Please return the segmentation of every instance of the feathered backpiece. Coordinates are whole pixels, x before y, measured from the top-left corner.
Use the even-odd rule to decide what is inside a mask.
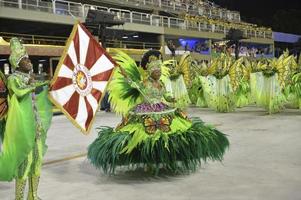
[[[295,96],[296,94],[298,98],[301,99],[301,72],[298,73],[293,75],[292,77],[291,88],[293,94],[294,92]],[[299,108],[301,108],[301,101],[300,104]]]
[[[253,72],[260,72],[265,70],[266,68],[267,70],[268,64],[268,59],[264,58],[263,58],[259,60],[258,60],[255,65],[252,71]]]
[[[266,73],[267,72],[273,74],[273,73],[277,73],[278,74],[278,78],[281,88],[284,89],[286,85],[290,82],[290,79],[292,75],[296,70],[298,65],[294,56],[290,56],[288,51],[285,51],[278,59],[276,58],[270,59],[265,62],[265,63],[269,63],[261,66],[260,65],[260,69]]]
[[[169,74],[170,77],[169,78],[173,79],[173,77],[177,77],[181,74],[183,75],[184,81],[186,86],[189,87],[191,84],[192,79],[191,76],[191,70],[192,58],[190,54],[188,53],[187,53],[183,55],[182,56],[179,63],[174,59],[168,60],[163,62],[162,69],[162,75],[164,76]],[[165,75],[163,70],[165,70],[166,71],[168,68],[168,73],[165,73]]]
[[[244,66],[242,70],[243,70],[243,78],[246,80],[250,80],[250,74],[254,72],[256,72],[257,68],[257,61],[253,60],[251,60],[247,57],[244,57],[243,60],[243,66]]]
[[[191,85],[191,80],[192,82],[190,68],[191,68],[192,58],[190,54],[191,53],[184,53],[181,58],[179,63],[176,68],[177,72],[181,73],[183,76],[185,83],[187,87]]]
[[[223,53],[217,57],[212,59],[209,67],[208,68],[208,75],[212,75],[219,79],[223,78],[224,76],[228,75],[230,67],[233,61],[232,62],[232,57],[227,55]]]
[[[225,54],[222,53],[219,57],[212,59],[207,71],[208,75],[212,75],[216,77],[217,79],[221,79],[225,77],[227,75],[229,75],[231,82],[232,88],[235,92],[239,84],[240,80],[243,75],[243,58],[238,58],[240,59],[236,60],[229,55]]]
[[[0,120],[4,119],[6,116],[8,109],[8,105],[7,101],[8,91],[6,85],[6,78],[4,74],[0,71]]]
[[[236,60],[237,61],[232,62],[230,67],[229,68],[229,74],[232,87],[235,92],[239,86],[239,85],[241,82],[241,80],[244,76],[244,70],[243,61],[243,57],[240,58]]]
[[[200,76],[207,76],[207,70],[208,66],[206,62],[202,62],[201,64],[198,64],[194,59],[191,63],[190,71],[191,77],[191,79],[192,81],[196,79]]]
[[[136,87],[133,87],[133,82],[138,84],[142,82],[143,78],[134,60],[126,54],[121,51],[118,51],[114,58],[117,64],[120,66],[115,68],[111,82],[109,83],[108,90],[110,94],[109,97],[110,102],[113,109],[116,113],[124,116],[135,106],[143,101],[143,97],[140,92]],[[122,68],[122,73],[120,67]]]
[[[166,82],[170,77],[170,75],[173,69],[176,64],[176,61],[174,60],[166,60],[168,61],[164,61],[161,66],[161,76],[160,80],[165,84]]]

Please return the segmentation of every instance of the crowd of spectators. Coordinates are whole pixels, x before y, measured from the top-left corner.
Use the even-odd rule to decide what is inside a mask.
[[[177,10],[185,11],[179,14],[179,17],[184,19],[188,22],[187,25],[192,28],[199,28],[198,22],[200,25],[201,29],[209,29],[213,32],[225,32],[224,26],[227,30],[231,28],[245,30],[249,30],[246,32],[246,36],[267,37],[267,38],[271,37],[271,29],[264,27],[257,27],[257,25],[244,22],[240,21],[240,16],[239,12],[235,12],[222,8],[210,1],[204,0],[161,0],[161,5],[166,5],[170,7],[175,6]]]
[[[193,16],[207,16],[207,17],[223,19],[230,21],[240,21],[240,14],[237,12],[230,12],[227,10],[221,7],[210,1],[204,0],[161,0],[161,3],[162,7],[168,7],[174,9],[178,11],[182,11]]]
[[[196,8],[205,6],[212,7],[218,7],[217,5],[210,1],[204,0],[161,0],[161,4],[166,5],[172,6],[174,5],[178,7],[182,7],[184,9],[196,9]]]
[[[272,56],[273,52],[270,46],[253,46],[241,45],[239,49],[239,56],[253,57],[256,58],[263,57],[267,57]],[[227,46],[213,44],[212,47],[212,54],[218,54],[226,52],[234,56],[235,54],[235,44],[234,44],[229,47],[225,47]]]
[[[210,50],[208,42],[197,41],[193,44],[186,44],[184,47],[186,52],[187,51],[194,52],[204,54],[208,54],[210,53],[209,48]]]

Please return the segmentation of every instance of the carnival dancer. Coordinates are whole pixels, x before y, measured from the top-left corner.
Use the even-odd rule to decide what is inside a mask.
[[[191,69],[190,67],[191,75],[191,86],[188,90],[189,96],[192,103],[193,104],[198,107],[205,108],[203,107],[208,107],[207,101],[206,101],[204,89],[202,83],[206,78],[207,74],[207,69],[208,67],[206,63],[204,62],[201,63],[201,65],[198,65],[196,61],[193,61],[191,64]]]
[[[233,59],[230,55],[222,54],[221,53],[220,57],[213,59],[207,71],[208,76],[202,79],[202,86],[204,90],[205,94],[206,102],[208,103],[208,107],[215,109],[218,112],[230,112],[235,110],[236,104],[236,91],[239,85],[239,77],[242,73],[241,74],[242,64],[242,58],[235,61]]]
[[[211,126],[206,125],[198,118],[190,119],[179,109],[173,107],[174,99],[166,90],[160,79],[162,60],[152,60],[146,64],[146,76],[144,77],[140,72],[134,60],[124,53],[119,52],[115,58],[119,68],[116,69],[111,82],[108,87],[112,109],[123,116],[122,122],[116,128],[104,127],[100,127],[98,138],[89,146],[88,153],[88,158],[95,167],[101,169],[106,173],[115,173],[116,167],[122,166],[126,166],[130,169],[136,169],[140,167],[150,170],[156,174],[162,169],[175,173],[195,170],[201,161],[214,160],[222,161],[225,150],[229,145],[228,140],[224,134]]]
[[[168,60],[164,62],[163,63],[163,70],[165,66],[167,68],[169,72],[169,76],[167,79],[163,79],[164,84],[166,87],[167,91],[171,93],[171,94],[175,99],[176,100],[175,107],[183,109],[188,107],[191,103],[188,92],[188,89],[191,85],[190,69],[192,60],[191,56],[189,53],[185,53],[181,58],[179,63],[174,59]],[[144,59],[148,60],[147,53],[144,57]]]
[[[278,59],[276,58],[265,60],[258,62],[258,70],[262,72],[257,73],[256,80],[251,82],[251,85],[255,83],[256,87],[250,87],[256,89],[255,95],[256,99],[256,104],[266,109],[269,114],[275,113],[279,112],[284,109],[284,105],[287,101],[284,91],[288,84],[288,78],[291,77],[292,71],[297,65],[292,56],[289,56],[288,52],[283,53]]]
[[[9,60],[15,72],[9,76],[7,81],[8,97],[8,109],[5,126],[2,150],[0,157],[0,181],[12,181],[14,178],[16,183],[15,200],[23,200],[25,188],[28,179],[28,200],[39,200],[37,192],[38,188],[43,156],[47,148],[45,143],[47,131],[50,125],[52,116],[52,106],[48,99],[48,82],[44,82],[36,81],[31,73],[32,69],[32,64],[24,47],[20,42],[18,38],[12,38],[10,41],[11,54]]]
[[[238,86],[235,93],[236,102],[236,106],[237,108],[241,108],[248,105],[252,103],[251,92],[250,82],[250,78],[251,70],[252,70],[251,65],[252,61],[247,60],[250,58],[243,58],[243,62],[241,68],[237,71],[241,74],[238,77]]]
[[[297,64],[296,59],[294,59],[292,60],[292,64],[290,64],[291,74],[289,79],[288,80],[288,84],[286,85],[285,92],[287,99],[291,107],[299,109],[301,109],[301,57],[299,54],[299,59]]]

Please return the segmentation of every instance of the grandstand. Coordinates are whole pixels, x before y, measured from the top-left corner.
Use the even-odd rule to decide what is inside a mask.
[[[231,11],[220,7],[209,1],[173,0],[91,0],[87,1],[43,0],[0,0],[0,37],[2,37],[0,55],[1,57],[0,64],[1,69],[8,58],[9,50],[7,41],[13,36],[21,37],[30,47],[30,54],[37,63],[43,59],[46,73],[52,73],[56,64],[55,60],[59,57],[68,36],[75,21],[78,20],[85,23],[85,18],[89,9],[104,11],[113,13],[116,19],[121,19],[125,21],[124,26],[114,26],[108,31],[107,40],[107,46],[109,49],[114,48],[126,49],[137,61],[146,49],[161,49],[165,57],[169,57],[174,53],[169,50],[171,46],[175,47],[175,54],[180,55],[186,51],[191,51],[195,59],[200,61],[205,60],[210,60],[211,56],[220,52],[219,44],[223,42],[226,35],[231,28],[242,30],[245,38],[242,42],[241,55],[259,57],[263,57],[273,56],[274,48],[274,43],[271,29],[263,27],[258,27],[254,24],[245,23],[241,21],[239,12],[235,11]],[[51,45],[52,50],[46,50],[45,45]],[[88,27],[92,32],[92,27]]]

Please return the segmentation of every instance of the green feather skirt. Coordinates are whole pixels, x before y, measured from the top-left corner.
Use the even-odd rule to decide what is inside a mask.
[[[229,75],[226,76],[221,79],[219,79],[214,76],[210,75],[211,76],[204,77],[200,80],[202,80],[202,85],[204,89],[205,98],[209,108],[212,108],[218,112],[225,113],[229,112],[233,112],[235,109],[236,103],[235,98],[235,94],[232,88]]]
[[[225,151],[229,146],[229,142],[226,136],[215,128],[204,124],[199,118],[195,118],[190,121],[179,116],[175,116],[168,132],[164,132],[160,130],[151,135],[147,134],[143,125],[138,123],[129,123],[121,128],[114,129],[110,127],[102,127],[98,128],[98,138],[88,147],[88,158],[93,165],[97,168],[108,174],[114,174],[117,167],[126,167],[130,170],[134,170],[140,168],[148,169],[152,173],[157,174],[162,170],[174,173],[179,173],[195,171],[200,164],[209,160],[216,161],[214,160],[222,161]]]
[[[188,90],[189,96],[191,100],[192,104],[193,104],[199,107],[208,107],[205,97],[204,92],[204,87],[203,89],[201,78],[203,77],[198,77],[194,79],[192,83],[192,87]]]
[[[245,80],[241,80],[238,88],[236,92],[236,97],[235,95],[236,101],[236,107],[241,108],[250,104],[251,102],[251,91],[249,82]]]

